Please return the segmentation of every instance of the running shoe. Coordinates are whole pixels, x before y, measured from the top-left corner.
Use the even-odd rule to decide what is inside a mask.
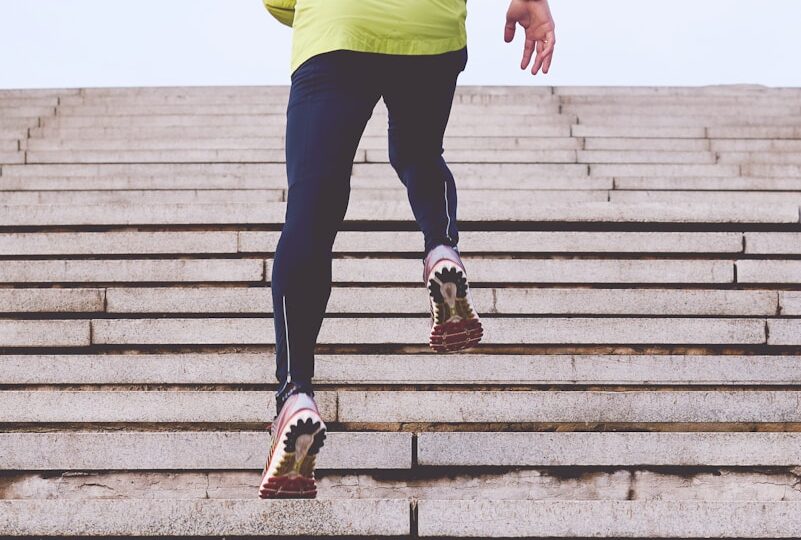
[[[430,347],[437,352],[452,352],[462,350],[476,345],[484,334],[480,319],[474,308],[465,269],[457,249],[442,243],[429,251],[424,261],[423,279],[429,291],[429,303],[432,325],[429,341]]]
[[[322,420],[313,396],[303,392],[298,392],[289,396],[270,426],[271,445],[267,462],[263,471],[259,494],[259,498],[315,498],[317,493],[314,471],[316,457],[326,438],[326,425]]]

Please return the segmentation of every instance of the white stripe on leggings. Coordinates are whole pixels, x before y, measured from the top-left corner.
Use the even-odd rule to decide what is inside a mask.
[[[291,367],[290,346],[288,328],[288,321],[286,307],[285,299],[285,295],[282,295],[283,309],[284,313],[285,325],[285,332],[287,348],[287,382],[291,382]]]
[[[450,218],[448,210],[447,186],[447,179],[444,180],[445,188],[445,205],[447,220],[445,232],[445,235],[450,241],[451,239],[450,235],[449,237]]]

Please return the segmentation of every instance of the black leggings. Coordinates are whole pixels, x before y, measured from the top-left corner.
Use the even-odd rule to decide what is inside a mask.
[[[285,221],[275,252],[271,278],[276,344],[276,376],[279,383],[278,394],[289,381],[311,393],[314,368],[314,349],[330,295],[332,276],[332,246],[347,209],[353,160],[365,127],[379,98],[383,97],[389,114],[388,137],[390,163],[406,188],[411,207],[424,239],[423,256],[439,243],[456,246],[459,238],[456,222],[457,193],[454,179],[443,158],[443,137],[450,113],[457,79],[467,64],[467,47],[459,50],[435,55],[400,55],[337,50],[316,55],[308,59],[292,73],[286,125],[286,156],[288,191]]]

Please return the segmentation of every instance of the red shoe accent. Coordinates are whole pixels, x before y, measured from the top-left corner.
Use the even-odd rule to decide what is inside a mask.
[[[271,442],[268,460],[263,471],[259,494],[259,498],[315,498],[317,493],[314,467],[317,453],[324,443],[326,429],[313,398],[306,393],[298,393],[288,397],[278,417],[270,424]]]
[[[479,343],[483,335],[483,328],[478,315],[474,309],[465,270],[460,260],[449,257],[441,257],[435,260],[426,260],[424,266],[425,278],[429,292],[429,302],[432,327],[429,339],[429,345],[435,352],[453,352],[472,347]]]

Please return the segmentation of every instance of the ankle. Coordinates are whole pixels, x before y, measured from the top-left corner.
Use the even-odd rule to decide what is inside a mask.
[[[296,383],[293,381],[288,381],[275,392],[276,406],[276,416],[279,414],[287,399],[292,395],[299,393],[305,393],[311,396],[314,396],[314,392],[311,383]]]
[[[460,253],[458,245],[453,245],[442,243],[433,246],[425,251],[423,258],[424,261],[428,259],[432,254],[439,258],[445,255],[451,254],[451,250],[455,251],[458,256]]]

